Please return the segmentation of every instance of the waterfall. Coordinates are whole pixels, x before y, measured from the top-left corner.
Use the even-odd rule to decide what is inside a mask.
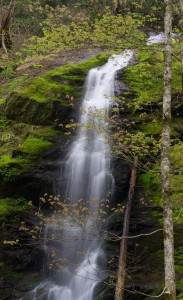
[[[105,258],[105,254],[102,246],[102,242],[97,234],[97,214],[101,199],[105,198],[107,193],[112,193],[114,186],[114,180],[110,168],[110,157],[107,132],[108,123],[106,118],[114,101],[114,82],[116,72],[129,64],[129,62],[133,55],[133,51],[127,50],[119,55],[113,55],[104,66],[95,68],[90,70],[86,80],[86,92],[81,107],[81,111],[79,123],[81,124],[74,140],[71,145],[70,150],[66,158],[66,165],[64,175],[67,179],[65,191],[65,196],[71,204],[75,204],[81,198],[87,208],[88,213],[82,227],[69,220],[65,220],[65,227],[59,232],[57,225],[47,226],[46,235],[55,231],[58,239],[54,243],[58,256],[62,259],[67,256],[67,260],[68,264],[60,271],[53,272],[53,280],[41,284],[33,291],[32,298],[39,299],[38,292],[44,288],[44,299],[51,300],[92,300],[96,286],[105,276],[105,272],[102,272],[101,265]],[[89,218],[92,214],[93,218]]]

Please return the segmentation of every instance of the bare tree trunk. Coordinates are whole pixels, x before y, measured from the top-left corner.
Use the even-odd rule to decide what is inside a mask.
[[[0,48],[1,46],[6,54],[7,54],[7,48],[11,48],[12,40],[11,42],[10,28],[12,17],[14,10],[15,4],[15,0],[11,0],[9,5],[5,13],[3,15],[3,9],[2,0],[0,0]]]
[[[1,27],[2,20],[2,16],[3,12],[2,9],[3,5],[2,4],[2,0],[0,0],[0,25]]]
[[[131,208],[134,192],[136,180],[136,170],[138,162],[138,158],[136,157],[135,156],[133,166],[131,172],[130,184],[128,196],[128,201],[124,218],[123,227],[123,232],[121,241],[120,246],[120,254],[119,258],[118,267],[117,281],[115,293],[115,300],[121,300],[123,299],[126,269],[127,246],[128,242],[129,227],[130,219],[130,214]]]
[[[180,4],[181,15],[180,26],[181,30],[180,41],[180,46],[181,60],[182,76],[182,101],[183,99],[183,0],[179,0]]]
[[[1,34],[2,36],[2,26],[3,12],[3,5],[2,1],[4,0],[0,0],[0,48],[1,46],[1,42],[2,38]]]
[[[171,92],[172,70],[172,0],[164,0],[165,6],[165,17],[164,21],[165,35],[165,45],[164,58],[165,62],[164,69],[164,86],[163,109],[163,118],[162,141],[161,164],[162,190],[162,194],[164,207],[164,251],[165,273],[165,300],[176,300],[175,272],[174,267],[174,248],[173,225],[173,217],[171,200],[170,189],[170,134],[171,112]]]

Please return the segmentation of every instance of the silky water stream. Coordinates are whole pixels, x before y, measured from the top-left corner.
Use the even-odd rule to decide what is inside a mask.
[[[47,225],[45,233],[48,237],[54,233],[57,237],[54,246],[57,253],[56,255],[58,260],[68,262],[61,271],[51,271],[51,280],[41,283],[35,290],[31,292],[31,297],[25,299],[64,300],[93,300],[95,287],[105,276],[105,272],[101,268],[105,259],[105,254],[102,248],[102,242],[97,236],[97,212],[101,199],[105,198],[106,194],[113,191],[114,187],[114,180],[110,170],[110,155],[107,141],[108,137],[103,132],[109,126],[104,116],[107,116],[114,102],[114,85],[115,75],[117,71],[128,65],[133,55],[132,51],[126,49],[121,55],[113,55],[104,66],[91,69],[88,74],[86,81],[86,92],[81,106],[80,125],[77,134],[71,145],[70,150],[66,158],[64,175],[67,179],[65,191],[65,198],[69,199],[70,204],[74,204],[82,198],[88,211],[83,227],[73,223],[73,221],[63,220],[65,228],[60,231],[57,225]],[[100,125],[102,131],[94,129]],[[91,126],[87,130],[87,124]],[[94,217],[90,218],[91,214]]]

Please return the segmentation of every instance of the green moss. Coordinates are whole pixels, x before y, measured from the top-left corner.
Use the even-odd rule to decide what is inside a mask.
[[[8,128],[6,127],[10,124],[9,120],[2,118],[0,118],[0,129],[3,130],[1,129]]]
[[[11,180],[12,176],[18,175],[30,168],[35,161],[40,155],[43,152],[52,146],[54,141],[54,136],[58,135],[59,132],[49,127],[45,126],[32,126],[21,123],[16,123],[11,126],[12,131],[7,131],[7,128],[4,129],[3,134],[3,143],[1,147],[0,168],[0,172],[1,180],[6,181]],[[4,122],[1,126],[5,126]]]
[[[54,100],[61,101],[62,103],[66,101],[66,103],[68,102],[66,97],[62,97],[73,93],[74,89],[72,86],[61,84],[56,83],[58,82],[51,81],[51,78],[39,77],[38,78],[28,81],[26,85],[23,89],[19,91],[19,95],[25,97],[29,98],[31,100],[42,103],[43,102],[48,102]]]
[[[27,207],[27,205],[25,199],[21,198],[17,199],[10,198],[6,198],[4,199],[0,199],[0,219],[2,219],[8,216],[10,213],[15,212],[24,212]]]
[[[161,187],[161,180],[160,175],[158,171],[158,165],[154,165],[153,169],[150,170],[146,173],[140,175],[138,179],[138,184],[144,188],[146,196],[148,202],[150,202],[156,206],[162,206]]]
[[[89,69],[103,64],[107,61],[108,55],[99,55],[86,62],[78,64],[68,64],[46,73],[42,76],[26,80],[25,76],[14,80],[5,87],[12,91],[19,83],[19,87],[15,90],[7,97],[6,101],[2,100],[3,106],[2,111],[3,117],[0,121],[0,128],[2,132],[1,141],[0,175],[2,180],[12,180],[14,176],[26,171],[32,165],[42,152],[52,146],[52,142],[54,142],[54,137],[59,133],[51,127],[68,121],[68,116],[73,108],[74,104],[81,94],[84,80]]]
[[[162,132],[162,122],[159,121],[154,119],[152,122],[145,124],[142,126],[141,127],[143,131],[144,132],[149,135],[160,135]]]
[[[171,157],[172,165],[177,165],[175,166],[180,165],[178,166],[183,167],[183,159],[182,155],[183,151],[183,143],[181,142],[179,142],[179,143],[175,145],[172,147],[171,148]]]
[[[110,55],[108,54],[100,54],[96,56],[88,60],[88,61],[76,64],[69,64],[55,69],[47,73],[46,76],[47,78],[47,76],[52,78],[52,77],[57,75],[61,77],[62,79],[62,76],[66,76],[65,78],[69,79],[70,77],[68,76],[71,76],[71,79],[74,79],[73,76],[76,76],[76,79],[85,79],[85,77],[88,72],[91,68],[94,68],[102,65],[106,63]]]
[[[171,154],[170,152],[171,160],[171,189],[172,197],[174,212],[175,222],[178,223],[183,223],[183,213],[182,209],[183,201],[183,187],[182,183],[183,177],[183,159],[182,155],[183,151],[183,143],[179,141],[179,143],[171,147]]]
[[[41,76],[36,78],[30,79],[19,85],[19,87],[8,96],[3,106],[3,115],[12,120],[16,120],[20,122],[28,123],[38,125],[51,125],[58,119],[60,123],[67,117],[73,106],[77,104],[77,100],[81,100],[81,95],[83,88],[83,84],[89,69],[103,64],[107,59],[108,55],[98,55],[97,57],[93,58],[86,62],[78,64],[68,64],[60,67],[48,72]]]
[[[31,165],[31,161],[30,159],[20,158],[12,158],[12,153],[7,153],[9,154],[3,155],[0,158],[0,174],[1,180],[6,181],[11,179],[14,175],[18,175],[27,170]]]
[[[32,156],[36,156],[47,149],[53,144],[40,138],[36,138],[29,136],[22,145],[16,149],[17,152],[26,154]]]
[[[25,84],[22,85],[18,92],[23,98],[28,98],[35,101],[42,103],[43,102],[48,102],[54,100],[56,100],[66,104],[68,104],[68,99],[66,96],[74,94],[75,96],[76,92],[83,86],[77,87],[73,87],[73,81],[84,81],[87,72],[90,69],[106,62],[107,55],[98,55],[97,57],[93,58],[86,62],[78,64],[69,64],[55,69],[49,72],[42,76],[32,79],[28,80]],[[67,83],[63,81],[67,80]]]
[[[35,63],[37,64],[32,65],[32,69],[40,69],[44,67],[44,65],[39,63]]]
[[[141,130],[148,135],[159,136],[161,136],[162,132],[162,120],[159,120],[158,118],[159,116],[155,117],[157,118],[153,118],[153,116],[151,116],[151,120],[150,118],[147,122],[145,122],[141,125],[140,126]],[[172,137],[176,137],[179,136],[178,129],[179,124],[175,125],[176,124],[176,120],[175,119],[175,123],[172,124],[171,135]],[[158,115],[158,113],[156,114]]]
[[[51,147],[57,138],[58,135],[61,136],[61,131],[56,130],[51,127],[47,126],[39,126],[31,125],[23,123],[18,123],[8,120],[0,119],[1,140],[0,157],[0,172],[1,180],[6,181],[13,180],[13,176],[18,175],[30,168],[35,161],[40,155],[44,151]]]
[[[1,167],[8,164],[10,161],[11,163],[12,156],[11,158],[11,154],[6,154],[8,155],[2,155],[0,158],[0,165]]]
[[[0,217],[7,215],[9,211],[9,204],[7,200],[8,199],[0,199]]]
[[[62,132],[54,129],[48,126],[32,126],[32,128],[30,132],[32,137],[40,138],[44,140],[46,139],[47,141],[51,141],[55,138],[54,137],[59,135],[60,137],[63,133]]]
[[[147,50],[141,50],[137,57],[139,64],[125,68],[126,80],[135,96],[134,99],[134,110],[139,109],[143,104],[152,103],[157,103],[161,104],[162,99],[163,95],[163,69],[164,64],[163,55],[161,48],[159,48],[159,51],[152,49],[152,47],[148,47]],[[172,90],[173,94],[180,93],[181,91],[181,68],[180,61],[173,57],[173,69]]]
[[[0,103],[0,105],[4,103],[7,95],[10,93],[19,86],[19,85],[27,80],[27,75],[22,75],[20,76],[19,76],[15,78],[11,78],[11,81],[7,83],[1,85],[0,92],[1,96],[3,97],[2,100],[4,100],[1,104],[1,100]]]
[[[175,266],[177,281],[177,286],[176,284],[178,295],[177,299],[178,299],[182,300],[181,296],[183,295],[183,278],[182,280],[183,274],[183,255],[182,238],[182,228],[180,228],[180,233],[177,238],[175,234],[175,239],[178,238],[178,243],[180,246],[175,248]]]
[[[157,101],[162,98],[163,86],[163,74],[162,61],[157,59],[157,63],[152,65],[152,58],[150,61],[150,53],[148,53],[143,51],[139,56],[139,62],[137,65],[131,66],[125,69],[126,79],[127,83],[129,84],[130,88],[135,95],[135,99],[134,108],[138,108],[140,105]],[[152,57],[154,54],[153,61],[157,58],[156,54],[151,53]]]
[[[25,98],[17,93],[18,92],[14,92],[12,96],[6,100],[6,104],[4,113],[7,118],[21,122],[33,124],[40,124],[50,123],[52,118],[54,118],[54,114],[53,109],[55,104],[54,102],[48,103],[39,103],[28,98]]]
[[[182,300],[183,298],[183,279],[180,279],[182,280],[178,281],[176,286],[177,288],[178,294],[176,299],[178,300]]]
[[[0,98],[0,107],[5,101],[5,99],[4,98]]]

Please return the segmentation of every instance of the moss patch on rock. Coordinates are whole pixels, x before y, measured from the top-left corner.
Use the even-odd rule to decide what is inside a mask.
[[[99,55],[86,62],[77,64],[68,64],[55,69],[37,78],[29,79],[23,83],[14,91],[8,96],[3,106],[3,115],[10,119],[32,124],[51,124],[56,119],[63,120],[75,104],[77,104],[77,100],[80,99],[84,81],[88,70],[94,67],[102,65],[107,61],[108,55]]]
[[[30,168],[35,161],[39,158],[42,153],[51,147],[59,135],[63,135],[62,129],[58,125],[61,123],[67,123],[75,105],[77,105],[77,100],[80,98],[87,72],[91,68],[102,65],[107,61],[108,55],[99,55],[85,62],[77,64],[68,64],[50,71],[39,77],[25,80],[27,78],[22,77],[12,82],[10,91],[12,91],[7,98],[0,101],[1,109],[0,129],[1,147],[0,152],[1,156],[0,161],[0,176],[3,181],[11,180],[13,176],[18,175]],[[12,90],[19,83],[19,85],[13,92]],[[59,127],[59,130],[54,129]]]
[[[139,109],[141,105],[145,104],[156,103],[161,104],[163,95],[163,75],[164,65],[163,52],[161,48],[155,50],[153,46],[149,46],[146,50],[142,50],[138,53],[137,58],[138,64],[134,66],[129,67],[124,69],[126,77],[125,81],[127,82],[131,90],[135,96],[133,100],[134,102],[134,109]],[[172,90],[173,94],[179,93],[181,90],[181,66],[180,61],[173,57],[173,69]],[[177,45],[174,45],[175,52],[177,48]]]
[[[7,218],[9,214],[13,213],[17,213],[24,212],[26,210],[27,206],[26,202],[24,198],[15,199],[11,198],[7,198],[3,199],[0,199],[0,221],[2,221],[2,219]]]
[[[48,149],[53,146],[53,144],[58,138],[61,134],[61,132],[51,127],[47,126],[39,126],[31,125],[23,123],[18,123],[10,121],[5,120],[4,123],[2,119],[1,131],[2,130],[1,134],[2,136],[1,140],[0,159],[0,169],[1,185],[3,181],[11,181],[11,177],[13,180],[13,176],[18,175],[30,168],[40,156],[44,152]]]
[[[17,148],[13,153],[13,157],[36,156],[38,155],[47,149],[53,144],[49,142],[40,138],[31,137],[31,136],[24,141],[22,145]]]
[[[183,151],[183,142],[179,142],[179,143],[171,147],[171,187],[173,206],[174,210],[175,222],[181,224],[183,224],[183,209],[182,211],[183,203],[183,183],[182,185],[183,179],[183,159],[182,155]]]

